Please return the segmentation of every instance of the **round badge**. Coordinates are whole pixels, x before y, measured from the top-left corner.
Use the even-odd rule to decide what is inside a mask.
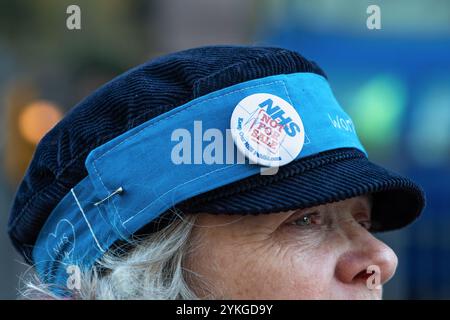
[[[257,93],[246,97],[239,102],[232,113],[230,126],[233,139],[239,151],[245,155],[251,162],[270,167],[275,167],[284,165],[294,160],[302,150],[305,136],[303,124],[299,115],[293,106],[285,100],[275,95],[266,93]]]

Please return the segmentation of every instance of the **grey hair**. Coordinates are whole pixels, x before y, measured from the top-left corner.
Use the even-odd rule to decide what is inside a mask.
[[[118,255],[116,251],[109,250],[98,262],[98,266],[81,272],[80,286],[79,290],[74,289],[72,299],[199,299],[188,284],[194,282],[196,288],[201,287],[203,293],[208,292],[206,282],[201,286],[202,280],[193,272],[185,268],[184,261],[187,255],[196,248],[196,244],[192,241],[191,233],[196,220],[196,215],[187,215],[174,221],[159,231],[132,242],[133,247],[124,255]],[[60,299],[52,293],[51,286],[40,282],[36,275],[32,275],[31,279],[24,282],[25,287],[22,291],[21,297],[27,299]]]

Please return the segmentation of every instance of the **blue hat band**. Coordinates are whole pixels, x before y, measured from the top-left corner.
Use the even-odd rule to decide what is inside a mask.
[[[300,117],[303,125],[304,142],[300,152],[294,159],[299,159],[325,151],[341,148],[356,148],[366,153],[357,136],[351,119],[338,104],[325,78],[314,73],[293,73],[295,74],[270,76],[234,85],[198,98],[146,122],[126,132],[92,151],[86,160],[88,175],[65,196],[52,212],[40,233],[33,251],[33,259],[37,270],[43,281],[65,287],[68,275],[67,267],[74,264],[82,268],[90,268],[114,242],[125,239],[175,205],[184,200],[261,172],[261,165],[239,162],[239,152],[227,137],[233,111],[243,98],[262,93],[279,97],[293,106]],[[210,143],[204,140],[207,131],[212,132],[221,132],[224,139],[225,152],[212,163],[201,158]],[[178,163],[174,159],[174,151],[180,140],[174,141],[174,132],[178,127],[191,138],[191,162]],[[286,136],[296,132],[286,130]],[[283,121],[292,120],[285,117]]]

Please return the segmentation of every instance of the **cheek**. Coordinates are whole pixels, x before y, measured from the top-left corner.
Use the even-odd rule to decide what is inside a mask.
[[[265,263],[263,273],[260,277],[266,280],[266,287],[270,286],[270,290],[259,290],[266,295],[261,299],[325,299],[329,297],[335,282],[335,270],[338,257],[338,251],[336,247],[336,242],[330,241],[328,233],[319,230],[300,233],[294,230],[286,229],[278,233],[274,240],[279,250],[264,253],[264,259]]]
[[[220,246],[210,247],[195,259],[197,267],[197,271],[204,275],[215,291],[214,297],[234,299],[311,299],[326,298],[326,294],[330,291],[334,273],[335,263],[333,256],[326,247],[317,248],[307,248],[297,245],[287,245],[271,241],[266,243],[255,243],[238,246]]]
[[[201,232],[202,236],[197,238],[199,244],[188,257],[185,266],[202,277],[187,281],[200,298],[207,296],[216,298],[235,299],[310,299],[327,298],[332,288],[337,257],[335,248],[332,247],[335,242],[322,235],[324,233],[303,233],[302,236],[293,232],[277,232],[271,235],[259,235],[247,237],[230,236],[230,231],[213,230],[215,232]]]
[[[266,285],[260,289],[260,293],[265,295],[259,298],[266,299],[322,299],[327,298],[331,290],[334,279],[334,273],[336,262],[334,255],[325,247],[318,248],[312,250],[293,245],[283,250],[282,254],[275,256],[272,258],[267,257],[265,260],[270,262],[265,265],[264,272],[260,275]]]
[[[261,269],[260,267],[264,265],[260,254],[253,251],[257,250],[255,243],[242,243],[230,239],[229,235],[223,236],[218,232],[213,236],[208,233],[201,238],[201,243],[189,254],[185,260],[185,267],[199,276],[187,281],[201,299],[207,296],[217,299],[235,299],[242,298],[251,299],[260,279]]]

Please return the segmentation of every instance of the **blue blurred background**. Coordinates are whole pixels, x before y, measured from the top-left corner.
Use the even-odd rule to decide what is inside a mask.
[[[428,197],[426,212],[415,224],[402,230],[378,235],[394,248],[400,259],[396,276],[385,287],[385,299],[403,299],[450,298],[450,5],[450,1],[440,0],[425,1],[301,0],[197,0],[125,1],[115,0],[77,1],[55,0],[6,0],[0,2],[0,155],[2,160],[0,174],[0,298],[15,298],[20,276],[26,269],[10,244],[5,231],[9,208],[16,188],[40,139],[70,108],[100,85],[126,70],[151,58],[168,52],[209,44],[244,44],[275,45],[297,50],[320,65],[326,72],[336,96],[355,122],[357,130],[371,157],[374,161],[412,177],[424,186]],[[76,3],[81,9],[81,30],[71,31],[66,28],[66,7]],[[366,11],[370,4],[378,5],[381,11],[381,30],[368,30],[366,23],[369,15]]]

